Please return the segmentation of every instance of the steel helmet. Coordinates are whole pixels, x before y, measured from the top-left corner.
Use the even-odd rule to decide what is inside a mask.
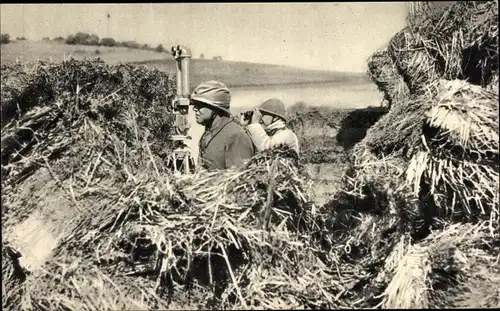
[[[259,106],[259,110],[265,113],[282,118],[286,121],[285,112],[285,106],[283,102],[278,99],[274,98],[272,98],[265,101]]]
[[[191,100],[202,102],[213,107],[224,111],[229,113],[230,105],[231,98],[229,89],[222,83],[217,81],[208,81],[200,84],[193,92],[191,96],[190,95]]]

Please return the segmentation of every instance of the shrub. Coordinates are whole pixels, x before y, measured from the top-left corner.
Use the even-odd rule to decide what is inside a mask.
[[[91,45],[99,45],[99,39],[98,35],[79,32],[74,35],[69,35],[66,40],[67,45],[68,44],[72,44]]]
[[[79,32],[75,35],[75,38],[76,44],[85,44],[90,37],[91,36],[87,33]]]
[[[162,44],[159,44],[156,49],[156,51],[160,53],[165,52],[165,49]]]
[[[109,37],[105,38],[102,38],[100,42],[101,45],[104,46],[113,47],[117,45],[117,43],[115,39],[111,38],[107,38]]]
[[[99,45],[99,37],[97,35],[93,34],[89,36],[85,44],[90,45]]]
[[[74,35],[70,35],[66,38],[65,42],[67,42],[65,43],[71,45],[76,44],[76,39]]]
[[[0,44],[6,44],[10,42],[10,35],[8,34],[1,34],[0,37]]]
[[[122,46],[129,48],[132,48],[137,49],[141,46],[135,41],[123,41],[122,44]]]

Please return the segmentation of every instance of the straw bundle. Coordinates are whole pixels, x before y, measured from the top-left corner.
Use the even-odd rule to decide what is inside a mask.
[[[439,149],[461,147],[462,152],[453,154],[457,157],[462,156],[486,164],[498,163],[499,133],[499,113],[498,94],[492,93],[480,87],[469,84],[461,80],[441,81],[441,91],[436,98],[436,102],[426,115],[429,127],[438,131],[433,137],[429,137],[427,143],[431,149],[435,148]]]
[[[441,81],[436,85],[438,90],[399,107],[395,107],[369,130],[362,144],[374,152],[379,158],[389,155],[400,155],[411,161],[407,165],[407,183],[413,185],[414,193],[418,194],[422,189],[421,181],[425,183],[443,210],[451,211],[457,217],[475,217],[480,214],[497,219],[498,213],[498,171],[498,95],[463,81]],[[456,203],[463,207],[455,209]],[[429,95],[438,92],[437,96]]]
[[[425,308],[455,306],[463,292],[468,290],[464,286],[471,279],[485,278],[485,290],[489,286],[493,286],[494,282],[499,280],[500,272],[494,261],[498,261],[499,250],[490,244],[494,240],[489,234],[487,225],[455,224],[433,233],[419,243],[409,246],[402,257],[399,253],[400,261],[393,267],[391,280],[383,294],[382,308]],[[488,307],[488,302],[483,302],[475,305],[475,307]],[[478,296],[476,302],[480,301]]]
[[[440,72],[436,57],[431,50],[427,49],[427,41],[421,37],[419,33],[412,32],[410,28],[406,27],[395,35],[390,41],[388,47],[388,51],[397,68],[399,73],[403,78],[412,94],[422,93],[426,91],[428,85],[440,78],[442,74]]]
[[[348,303],[352,307],[371,307],[380,303],[379,295],[384,291],[385,283],[379,280],[378,272],[383,270],[388,257],[399,244],[400,240],[404,238],[408,241],[409,235],[416,235],[421,231],[422,223],[419,218],[420,214],[417,197],[407,190],[403,182],[404,178],[405,161],[397,157],[378,158],[366,148],[358,146],[354,151],[352,165],[343,178],[344,182],[340,190],[335,196],[321,211],[330,213],[326,220],[326,230],[323,234],[323,243],[329,251],[327,262],[333,267],[341,267],[339,272],[339,279],[343,280],[345,291],[340,298]]]
[[[451,222],[487,220],[481,228],[482,236],[488,233],[488,239],[498,239],[499,206],[498,201],[498,95],[463,81],[449,81],[441,80],[430,86],[434,90],[394,107],[369,130],[365,139],[356,146],[352,154],[351,167],[343,178],[343,184],[339,192],[325,208],[331,213],[325,237],[332,249],[331,254],[344,269],[346,275],[353,273],[358,276],[356,284],[363,287],[366,291],[354,286],[342,298],[357,306],[372,307],[378,305],[396,306],[400,303],[399,307],[420,307],[438,303],[422,292],[430,281],[437,282],[438,275],[429,270],[429,275],[425,276],[426,268],[419,263],[431,252],[418,252],[403,256],[410,244],[418,243],[433,230],[442,228]],[[411,281],[396,286],[394,282],[404,281],[403,277],[411,272],[420,275]],[[445,119],[455,113],[453,122]],[[467,242],[456,240],[465,247]],[[351,255],[347,256],[345,248],[349,249]],[[436,259],[437,264],[443,261]]]
[[[426,7],[430,5],[429,1],[418,1],[413,2],[408,2],[407,4],[408,8],[407,21],[410,21],[415,18],[419,16],[421,16],[422,12],[425,11]]]
[[[371,186],[375,189],[378,189],[382,192],[387,192],[391,190],[398,191],[402,190],[400,181],[404,176],[405,161],[399,157],[389,155],[381,159],[371,152],[370,149],[361,144],[356,147],[352,155],[352,166],[351,171],[346,174],[346,182],[354,193],[361,195],[363,187]]]
[[[165,116],[166,102],[174,95],[168,91],[172,86],[166,75],[160,72],[124,65],[108,66],[99,61],[77,61],[71,60],[60,64],[48,64],[41,62],[28,65],[15,65],[6,75],[2,74],[2,84],[7,84],[23,97],[16,96],[2,102],[2,185],[2,194],[5,206],[5,223],[18,222],[30,214],[37,204],[24,204],[12,210],[20,198],[16,198],[25,181],[30,183],[40,177],[36,172],[43,166],[57,182],[72,201],[76,200],[71,188],[77,184],[84,184],[89,191],[103,179],[111,183],[128,179],[127,175],[117,175],[112,167],[124,165],[130,172],[151,164],[151,152],[161,156],[168,152],[168,144],[164,138],[172,121]],[[29,77],[26,83],[16,84],[11,83],[18,74]],[[10,108],[11,114],[3,114],[6,107]],[[145,143],[146,138],[151,144]]]
[[[90,61],[69,60],[59,64],[39,62],[26,64],[7,65],[2,67],[2,223],[3,239],[10,242],[21,252],[23,261],[28,262],[36,270],[48,256],[56,242],[48,234],[59,235],[72,230],[71,220],[95,205],[105,205],[111,195],[105,191],[111,185],[118,187],[132,178],[137,171],[153,168],[152,158],[157,160],[170,149],[164,137],[171,123],[165,114],[167,101],[172,99],[172,83],[165,74],[143,68],[124,65],[109,66],[98,60]],[[9,290],[4,296],[17,301],[17,291]],[[49,243],[38,249],[39,244],[34,237]],[[23,247],[38,248],[32,251]]]
[[[466,38],[470,32],[456,33],[459,22],[449,22],[443,34],[435,33],[436,38],[420,32],[416,24],[432,23],[427,15],[438,16],[434,24],[444,25],[441,21],[458,3],[441,5],[425,4],[410,13],[411,25],[400,32],[391,41],[387,50],[411,92],[369,129],[364,139],[353,148],[350,170],[346,171],[341,189],[321,211],[329,213],[321,241],[325,248],[330,250],[325,260],[331,267],[342,266],[338,279],[347,278],[350,282],[342,283],[346,291],[339,297],[353,307],[418,308],[457,306],[497,307],[499,292],[489,290],[500,278],[498,267],[500,247],[499,229],[498,122],[498,92],[492,92],[475,85],[476,81],[456,81],[463,67],[464,51],[456,39]],[[483,72],[495,76],[495,71],[490,72],[493,66]],[[462,77],[469,77],[467,71],[462,71]],[[444,76],[451,80],[440,80]]]
[[[453,1],[438,1],[440,2],[432,1],[420,1],[416,2],[409,2],[408,5],[407,23],[410,25],[419,23],[420,22],[424,22],[429,19],[435,18],[442,15],[453,3]]]
[[[430,107],[428,102],[416,97],[409,97],[401,104],[390,109],[388,113],[381,117],[379,121],[369,128],[361,144],[373,151],[377,156],[390,155],[401,156],[404,158],[410,158],[413,153],[419,145],[420,139],[422,132],[422,126],[425,119],[425,113]]]
[[[480,87],[469,84],[463,81],[441,81],[440,86],[441,91],[434,100],[433,108],[428,111],[426,122],[433,130],[424,130],[423,137],[424,148],[414,155],[408,167],[407,176],[408,182],[414,185],[415,191],[420,191],[422,177],[430,187],[431,193],[435,196],[436,202],[443,210],[450,211],[452,216],[459,217],[475,217],[480,216],[490,218],[494,223],[498,221],[500,212],[498,203],[499,169],[499,144],[498,129],[499,116],[498,95],[487,91]]]
[[[447,290],[437,287],[447,285],[457,295],[460,290],[454,276],[458,273],[466,274],[460,279],[464,282],[476,274],[464,266],[455,267],[451,276],[447,275],[446,260],[449,256],[447,251],[455,245],[470,258],[486,257],[480,249],[494,245],[490,241],[498,241],[498,229],[495,225],[495,220],[485,222],[478,226],[470,225],[454,225],[450,228],[439,229],[444,232],[440,240],[434,235],[427,237],[430,228],[439,228],[448,223],[431,217],[436,217],[434,212],[428,212],[432,205],[428,205],[424,192],[412,192],[409,184],[404,181],[405,173],[408,163],[399,157],[378,158],[364,147],[358,146],[353,161],[354,165],[344,178],[343,187],[326,208],[330,210],[331,216],[327,223],[328,232],[325,237],[331,247],[330,256],[333,265],[343,266],[340,278],[348,279],[353,274],[358,276],[352,279],[351,287],[346,286],[347,292],[340,297],[349,302],[350,306],[365,307],[383,306],[390,308],[413,308],[454,304],[449,300],[442,300]],[[494,265],[492,260],[478,263],[491,270]],[[431,293],[426,290],[431,283],[435,284],[435,292]],[[498,246],[491,251],[498,256]],[[431,250],[426,244],[435,242]]]
[[[498,1],[455,1],[439,5],[435,4],[424,6],[417,15],[409,19],[409,27],[421,36],[427,50],[439,60],[441,71],[446,79],[467,79],[472,83],[484,86],[491,80],[491,72],[498,68]]]
[[[397,104],[404,100],[409,93],[408,88],[403,78],[399,74],[395,65],[389,55],[388,51],[386,49],[378,51],[371,55],[368,61],[368,74],[370,78],[377,86],[380,91],[384,93],[384,97],[389,103],[389,110],[392,105]]]
[[[215,172],[200,172],[195,175],[173,179],[167,176],[135,175],[135,182],[130,182],[117,189],[112,187],[106,191],[113,194],[114,200],[105,205],[97,205],[86,214],[77,217],[74,232],[65,238],[54,253],[55,261],[70,264],[77,258],[87,266],[95,265],[114,281],[114,277],[133,277],[150,279],[143,286],[167,300],[178,301],[182,288],[193,289],[201,301],[213,303],[220,307],[242,308],[249,307],[291,307],[296,308],[309,304],[314,306],[322,303],[339,304],[333,298],[340,290],[333,273],[329,273],[315,253],[319,252],[312,243],[312,234],[318,230],[312,206],[303,194],[303,180],[294,159],[284,153],[258,154],[244,169]],[[55,283],[52,279],[61,272],[48,271],[31,280],[38,284],[28,285],[33,306],[44,301],[50,309],[62,308],[54,299],[51,303],[45,300],[51,290],[37,282]],[[201,285],[206,291],[197,290]],[[83,271],[80,280],[85,281]]]
[[[39,273],[27,279],[24,285],[25,293],[22,297],[22,305],[17,307],[23,310],[137,310],[147,310],[153,306],[160,309],[167,309],[167,302],[158,297],[155,292],[144,286],[144,281],[139,278],[128,278],[124,276],[115,276],[111,278],[94,266],[77,260],[73,262],[50,262],[44,269],[46,275]],[[43,296],[34,295],[43,291]]]

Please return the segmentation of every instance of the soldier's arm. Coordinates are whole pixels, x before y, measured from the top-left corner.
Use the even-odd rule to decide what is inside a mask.
[[[267,135],[261,124],[251,124],[247,126],[247,128],[252,140],[256,147],[258,151],[264,151],[283,144],[292,146],[296,143],[293,137],[290,137],[289,131],[278,131],[275,135],[271,136]]]

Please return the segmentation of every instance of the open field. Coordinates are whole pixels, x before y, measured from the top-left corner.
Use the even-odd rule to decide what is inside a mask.
[[[142,61],[146,60],[163,59],[169,56],[165,53],[159,53],[152,51],[122,47],[89,46],[85,45],[70,45],[63,43],[51,41],[39,41],[23,40],[1,45],[1,64],[14,62],[17,60],[23,62],[41,60],[47,61],[60,62],[66,58],[72,57],[76,59],[91,58],[99,57],[109,63]],[[99,50],[99,54],[95,53]]]
[[[367,75],[363,73],[350,73],[310,70],[283,66],[220,60],[211,60],[193,59],[191,63],[191,75],[192,87],[204,81],[213,79],[223,81],[229,86],[246,86],[296,84],[312,84],[325,82],[354,84],[359,83],[370,83]],[[131,49],[123,47],[104,47],[77,45],[70,45],[53,42],[18,41],[1,46],[1,63],[18,61],[49,60],[59,62],[70,56],[78,60],[89,59],[98,57],[107,63],[114,64],[121,62],[153,67],[171,74],[175,74],[175,61],[170,54],[137,49]],[[100,54],[95,54],[97,49]]]

